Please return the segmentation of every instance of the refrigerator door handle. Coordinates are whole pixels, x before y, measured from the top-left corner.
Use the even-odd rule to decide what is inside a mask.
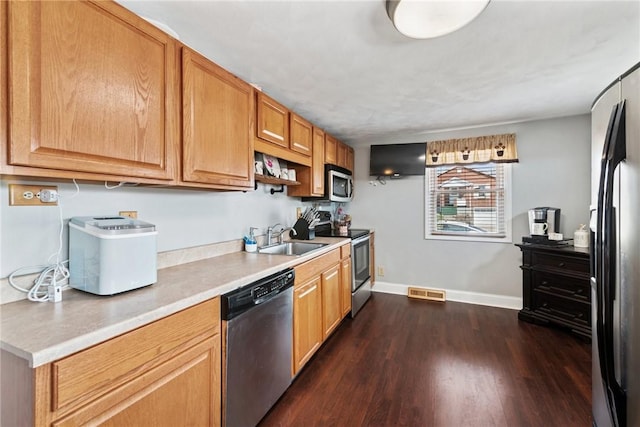
[[[611,404],[607,390],[609,389],[605,355],[605,344],[603,314],[603,276],[602,272],[603,266],[603,224],[605,181],[608,163],[608,154],[611,141],[611,135],[614,121],[617,114],[618,106],[615,105],[612,110],[605,137],[600,168],[600,175],[598,187],[596,214],[597,217],[592,250],[592,281],[595,291],[595,301],[591,302],[596,305],[594,325],[594,332],[597,339],[596,343],[598,356],[600,376],[602,380],[606,402],[611,415]]]
[[[595,272],[597,303],[597,316],[596,320],[598,353],[600,362],[600,369],[610,412],[615,426],[626,426],[626,396],[624,391],[615,376],[615,367],[613,315],[616,281],[616,232],[615,209],[613,205],[614,195],[614,177],[617,166],[626,156],[625,133],[625,105],[623,101],[614,108],[607,132],[603,154],[602,165],[599,188],[594,268]]]

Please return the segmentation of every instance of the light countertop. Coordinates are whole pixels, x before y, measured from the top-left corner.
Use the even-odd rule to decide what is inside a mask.
[[[27,360],[31,367],[36,367],[64,357],[242,286],[269,275],[304,262],[347,243],[349,239],[317,237],[313,243],[330,243],[325,247],[298,257],[237,252],[158,270],[158,282],[150,286],[112,296],[99,296],[71,289],[64,292],[62,301],[58,303],[36,303],[26,300],[0,305],[0,348]]]

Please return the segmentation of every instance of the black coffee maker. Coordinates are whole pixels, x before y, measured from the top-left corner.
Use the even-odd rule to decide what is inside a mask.
[[[531,236],[548,236],[549,233],[560,233],[560,219],[561,211],[559,208],[547,207],[536,207],[528,211],[529,223],[529,227]]]

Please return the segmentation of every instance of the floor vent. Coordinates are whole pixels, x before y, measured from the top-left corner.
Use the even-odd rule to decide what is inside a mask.
[[[445,291],[441,290],[436,290],[424,288],[408,287],[408,297],[413,298],[444,302],[446,299],[446,295]]]

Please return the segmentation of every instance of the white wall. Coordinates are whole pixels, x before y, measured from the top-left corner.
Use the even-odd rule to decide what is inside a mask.
[[[102,183],[80,183],[80,194],[72,198],[75,188],[72,182],[54,182],[38,181],[39,184],[57,185],[62,196],[61,205],[65,222],[72,216],[117,215],[120,210],[138,210],[138,218],[156,225],[158,232],[158,251],[164,251],[238,239],[248,234],[250,225],[263,229],[278,222],[291,227],[296,217],[296,207],[303,206],[299,199],[280,194],[272,195],[268,193],[270,186],[259,185],[256,192],[218,192],[186,189],[141,187],[122,187],[108,191]],[[4,278],[17,268],[46,263],[48,256],[58,249],[59,212],[57,208],[51,206],[39,207],[8,206],[8,183],[35,183],[4,177],[0,184],[0,277]],[[63,260],[67,255],[67,232],[65,226]]]
[[[376,265],[384,267],[384,277],[377,277],[377,281],[395,284],[421,286],[452,290],[522,298],[520,250],[512,244],[424,240],[424,177],[408,177],[398,180],[387,180],[387,184],[374,186],[368,183],[375,177],[368,177],[369,161],[369,146],[356,148],[355,157],[356,191],[354,199],[348,208],[354,219],[354,226],[375,228],[376,232]],[[417,142],[462,137],[515,132],[520,162],[512,166],[513,212],[513,243],[520,243],[522,235],[528,235],[527,212],[530,207],[551,206],[562,208],[561,232],[570,238],[579,224],[588,222],[589,213],[590,176],[590,115],[571,117],[413,136],[391,141],[371,141],[371,144]]]
[[[424,239],[424,177],[410,177],[374,187],[368,184],[369,147],[356,147],[355,158],[356,194],[353,202],[346,206],[347,212],[353,215],[353,226],[376,228],[376,263],[385,268],[385,276],[378,281],[516,297],[521,297],[520,250],[511,244],[434,241]],[[81,183],[79,196],[69,199],[76,189],[71,182],[39,182],[58,185],[62,196],[63,217],[67,220],[73,216],[115,214],[120,210],[138,210],[139,218],[157,225],[159,252],[236,239],[248,233],[248,226],[264,228],[277,222],[292,225],[295,219],[295,208],[303,205],[298,198],[268,194],[269,187],[261,184],[256,192],[217,192],[172,188],[126,187],[106,191],[102,183]],[[449,132],[389,141],[371,141],[371,143],[395,143],[512,132],[516,132],[520,163],[513,165],[513,235],[516,243],[527,233],[526,211],[535,206],[553,206],[562,208],[562,232],[571,237],[575,228],[588,220],[590,176],[590,117],[584,115],[566,118]],[[8,183],[23,182],[3,177],[0,186],[0,277],[5,277],[19,267],[45,263],[49,255],[56,251],[59,222],[57,207],[8,207]],[[65,229],[63,257],[66,257],[66,233]]]

